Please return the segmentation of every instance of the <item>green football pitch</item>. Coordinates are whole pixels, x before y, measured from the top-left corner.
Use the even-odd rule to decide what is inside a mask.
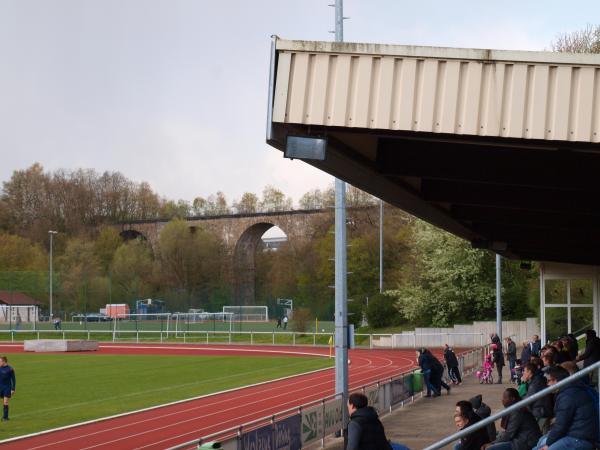
[[[0,424],[0,435],[2,439],[166,403],[332,366],[329,359],[302,357],[191,356],[135,355],[54,355],[8,354],[9,362],[15,369],[17,377],[17,391],[10,403],[11,420]]]

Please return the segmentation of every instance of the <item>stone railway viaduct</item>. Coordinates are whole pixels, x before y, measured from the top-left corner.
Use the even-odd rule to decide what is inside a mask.
[[[260,213],[189,217],[185,219],[192,233],[196,227],[201,227],[220,237],[225,244],[232,259],[232,278],[234,285],[234,305],[255,305],[255,255],[262,236],[266,231],[275,226],[279,227],[286,235],[290,244],[309,240],[332,225],[334,221],[334,209],[318,209],[316,210],[298,210]],[[169,221],[165,219],[133,221],[116,225],[123,239],[128,240],[140,237],[148,241],[155,252],[159,251],[158,244],[160,232]],[[348,208],[348,222],[351,227],[363,221],[374,223],[378,220],[377,208]]]

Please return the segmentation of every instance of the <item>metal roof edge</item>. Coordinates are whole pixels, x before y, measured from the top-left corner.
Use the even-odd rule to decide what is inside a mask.
[[[600,66],[600,54],[586,54],[540,51],[527,51],[505,50],[445,47],[360,43],[323,41],[287,40],[276,37],[276,49],[282,51],[298,51],[320,53],[334,53],[363,54],[387,56],[419,57],[428,58],[491,61],[527,62],[536,63],[583,65]]]

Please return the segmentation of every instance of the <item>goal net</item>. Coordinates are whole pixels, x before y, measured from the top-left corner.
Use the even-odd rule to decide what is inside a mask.
[[[232,320],[236,322],[268,322],[269,319],[268,314],[268,306],[223,306],[223,313],[228,313],[232,314]]]
[[[231,331],[232,328],[233,314],[226,312],[211,313],[205,312],[197,312],[179,313],[173,313],[172,318],[177,335],[179,338],[179,333],[185,331],[190,332],[213,331]]]

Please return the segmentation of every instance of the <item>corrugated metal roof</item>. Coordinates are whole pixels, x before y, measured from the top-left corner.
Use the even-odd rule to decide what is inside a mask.
[[[36,300],[21,292],[11,291],[0,291],[0,304],[13,305],[11,306],[24,305],[38,305],[41,303]]]
[[[273,122],[357,128],[564,141],[600,142],[600,55],[587,55],[544,52],[527,52],[343,43],[278,40],[276,44],[278,56],[273,111]]]

